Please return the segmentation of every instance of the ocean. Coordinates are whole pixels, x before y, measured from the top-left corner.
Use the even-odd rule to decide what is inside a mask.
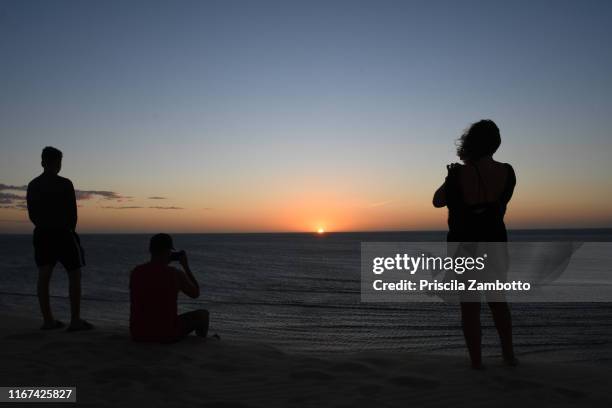
[[[297,234],[174,234],[175,246],[187,251],[192,268],[201,285],[202,295],[196,301],[181,295],[179,302],[180,312],[203,307],[211,312],[211,333],[218,333],[222,339],[238,339],[265,342],[288,352],[303,353],[357,352],[367,350],[403,351],[448,354],[465,354],[457,305],[438,303],[360,303],[360,242],[440,241],[445,239],[445,232],[402,232]],[[612,304],[607,303],[512,304],[515,342],[518,355],[551,360],[600,362],[612,359]],[[129,272],[136,265],[147,261],[148,234],[81,234],[81,240],[86,252],[87,265],[83,270],[82,317],[96,319],[127,328],[129,316]],[[36,272],[30,235],[0,235],[0,307],[2,312],[39,315],[36,293]],[[612,240],[612,229],[592,230],[530,230],[509,232],[512,241],[545,241],[566,240],[599,242]],[[52,307],[57,318],[68,320],[67,276],[59,265],[52,279]],[[487,307],[483,306],[483,349],[486,355],[499,354],[498,340]]]

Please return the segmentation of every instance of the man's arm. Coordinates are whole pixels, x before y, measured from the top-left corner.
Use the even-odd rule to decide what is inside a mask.
[[[27,189],[26,198],[28,214],[30,221],[36,226],[39,220],[39,211],[38,196],[36,192],[34,187],[29,183]]]
[[[198,298],[200,294],[199,284],[190,269],[187,258],[185,252],[182,252],[180,263],[184,271],[177,270],[177,282],[179,290],[186,294],[188,296],[192,298]]]
[[[69,185],[69,189],[67,197],[68,203],[68,207],[70,227],[73,231],[76,230],[77,220],[77,210],[76,193],[73,185],[71,181],[68,181]]]

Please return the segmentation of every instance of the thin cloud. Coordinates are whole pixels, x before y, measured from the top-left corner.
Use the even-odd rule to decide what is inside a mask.
[[[5,223],[29,223],[29,221],[27,220],[23,220],[5,219],[0,219],[0,222]]]
[[[138,206],[102,206],[99,208],[106,209],[116,209],[120,210],[129,209],[141,209],[146,207]]]
[[[114,200],[129,199],[132,197],[122,195],[116,192],[103,190],[75,190],[76,200],[89,200],[97,197],[102,199],[109,200]],[[27,185],[11,185],[0,183],[0,192],[5,191],[27,191]],[[23,200],[26,198],[20,195],[12,194],[13,200]],[[1,193],[5,198],[9,193]]]
[[[27,190],[27,186],[25,185],[20,186],[12,185],[8,185],[0,183],[0,191],[10,190],[13,191],[25,191]]]
[[[27,207],[25,203],[16,203],[18,204],[0,205],[0,209],[12,209],[23,210],[27,209]]]
[[[8,193],[0,192],[0,204],[12,204],[16,201],[20,201],[25,200],[23,196],[12,193]]]
[[[12,209],[23,210],[27,208],[25,198],[25,196],[13,193],[3,192],[4,191],[23,191],[23,186],[17,186],[2,184],[0,184],[0,209]]]
[[[0,209],[27,209],[26,200],[25,195],[13,193],[12,191],[18,192],[27,191],[27,185],[12,185],[0,183]],[[121,194],[117,192],[105,190],[75,190],[76,199],[79,201],[84,201],[96,199],[100,201],[113,201],[117,203],[129,202],[133,201],[133,197]],[[147,208],[165,210],[182,210],[182,207],[172,206],[149,206],[149,207],[134,205],[106,205],[99,207],[105,209],[142,209]],[[151,196],[147,199],[154,200],[165,200],[168,198],[163,196]]]
[[[393,203],[393,200],[387,200],[389,201],[384,201],[380,202],[372,203],[366,206],[366,208],[375,208],[380,207]]]
[[[182,210],[185,208],[174,206],[151,206],[147,207],[141,206],[102,206],[99,208],[108,209],[116,209],[120,210],[129,209],[144,209],[148,208],[150,209],[169,210]]]
[[[77,200],[89,200],[98,197],[107,200],[119,200],[128,198],[130,197],[120,195],[120,194],[112,191],[96,190],[75,190]]]

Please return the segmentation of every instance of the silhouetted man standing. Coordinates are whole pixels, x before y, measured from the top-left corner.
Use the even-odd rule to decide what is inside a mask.
[[[43,173],[34,179],[28,184],[27,195],[27,202],[29,218],[35,226],[33,240],[35,260],[39,270],[37,293],[44,322],[41,328],[45,330],[56,329],[64,327],[64,323],[54,318],[51,310],[49,296],[49,284],[53,269],[58,261],[64,266],[68,273],[69,279],[69,291],[71,307],[71,321],[68,331],[87,330],[94,328],[91,324],[80,318],[81,276],[81,267],[85,265],[79,238],[75,231],[77,220],[76,194],[72,182],[68,179],[57,175],[61,169],[62,151],[52,147],[45,147],[42,152],[42,161]]]

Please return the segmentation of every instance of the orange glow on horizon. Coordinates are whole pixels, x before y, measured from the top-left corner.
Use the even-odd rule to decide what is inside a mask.
[[[368,198],[359,192],[332,192],[319,190],[316,194],[307,194],[303,190],[296,194],[287,193],[269,197],[254,199],[245,207],[246,200],[235,200],[219,199],[204,206],[200,197],[173,201],[167,209],[156,207],[146,207],[148,202],[135,200],[125,204],[123,209],[110,208],[105,202],[84,200],[79,202],[79,218],[77,230],[83,233],[150,233],[162,231],[170,233],[279,232],[295,232],[325,234],[329,232],[403,231],[446,230],[447,209],[434,209],[427,192],[405,196]],[[595,201],[588,197],[557,200],[553,203],[539,198],[532,193],[518,196],[510,203],[505,224],[511,229],[556,228],[606,228],[612,224],[612,216],[604,200]],[[2,232],[31,233],[32,227],[24,210],[12,209],[3,211],[4,220],[0,226]]]

